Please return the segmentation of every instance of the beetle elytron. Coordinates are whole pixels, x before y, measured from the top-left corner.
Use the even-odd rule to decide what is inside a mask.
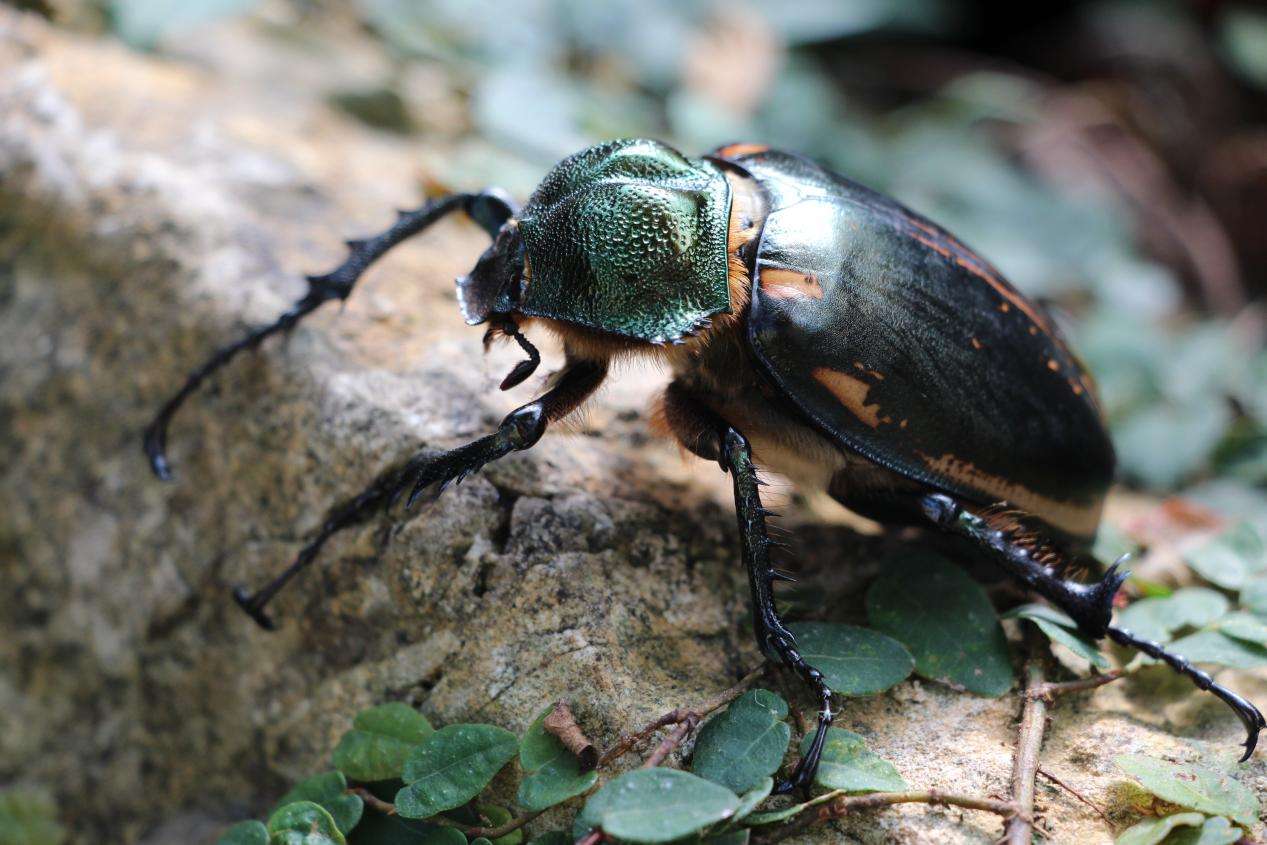
[[[171,477],[164,445],[169,418],[203,379],[239,352],[291,327],[326,301],[347,298],[362,272],[389,249],[451,212],[465,211],[493,240],[470,274],[457,280],[458,299],[467,324],[489,324],[486,340],[512,338],[529,354],[501,383],[504,390],[529,377],[541,359],[521,329],[540,324],[561,338],[567,360],[542,396],[510,413],[495,433],[449,452],[421,454],[330,513],[318,534],[283,574],[258,593],[235,590],[235,599],[261,626],[272,627],[264,607],[287,580],[312,561],[327,538],[400,496],[433,496],[499,457],[534,446],[549,425],[576,410],[603,382],[613,357],[638,354],[660,358],[674,373],[657,414],[684,447],[731,475],[760,648],[800,674],[822,701],[812,748],[778,791],[807,787],[813,777],[832,715],[830,692],[821,675],[804,661],[773,605],[773,582],[784,576],[772,567],[754,462],[826,491],[850,509],[888,524],[930,524],[970,539],[1015,578],[1065,611],[1090,639],[1108,638],[1161,660],[1231,706],[1247,728],[1246,759],[1266,723],[1258,710],[1180,657],[1111,623],[1112,601],[1125,576],[1114,564],[1095,585],[1078,584],[1060,574],[1096,531],[1116,460],[1088,377],[1052,322],[983,260],[946,231],[897,203],[797,156],[746,143],[724,147],[702,158],[688,158],[656,140],[628,139],[599,144],[567,158],[552,170],[521,210],[498,189],[433,199],[372,239],[349,242],[350,257],[329,274],[309,277],[310,291],[275,322],[220,350],[168,401],[146,432],[144,448],[158,476]]]

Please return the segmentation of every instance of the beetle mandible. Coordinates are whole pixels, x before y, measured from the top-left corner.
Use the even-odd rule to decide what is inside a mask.
[[[216,352],[162,408],[145,433],[144,448],[158,477],[171,477],[165,446],[169,419],[205,378],[241,351],[293,326],[328,300],[347,299],[360,275],[388,250],[452,212],[465,212],[493,239],[469,275],[457,279],[458,302],[468,325],[488,324],[486,339],[513,338],[528,355],[500,384],[506,390],[531,376],[541,357],[521,331],[533,323],[559,336],[567,359],[542,396],[510,413],[495,433],[448,452],[422,454],[334,510],[287,570],[258,592],[235,589],[234,598],[260,625],[273,627],[265,606],[288,580],[314,560],[325,540],[410,491],[407,500],[436,495],[498,458],[533,446],[549,427],[579,408],[603,382],[614,356],[645,355],[667,363],[673,377],[661,400],[660,417],[686,450],[718,464],[732,477],[743,559],[748,570],[757,641],[763,652],[794,670],[820,699],[818,727],[810,749],[777,792],[809,786],[833,715],[832,694],[820,673],[805,661],[775,608],[773,583],[785,576],[772,566],[756,464],[827,492],[847,508],[888,525],[925,524],[965,537],[1014,578],[1068,614],[1093,641],[1106,637],[1164,662],[1228,704],[1246,726],[1245,760],[1266,723],[1258,710],[1182,657],[1111,623],[1113,597],[1127,576],[1114,563],[1096,584],[1079,584],[1062,574],[1094,537],[1116,462],[1091,380],[1050,318],[949,232],[891,200],[799,156],[753,144],[733,144],[693,159],[654,139],[624,139],[598,144],[560,162],[521,209],[500,189],[456,194],[429,201],[374,238],[349,242],[350,256],[331,273],[308,277],[309,292],[273,323]]]

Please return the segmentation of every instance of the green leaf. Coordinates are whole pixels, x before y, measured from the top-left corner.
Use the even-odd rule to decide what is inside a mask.
[[[788,714],[788,705],[779,695],[764,689],[754,689],[743,694],[718,715],[705,724],[696,742],[691,767],[693,772],[738,794],[753,789],[778,769],[787,750],[792,728],[784,721]]]
[[[468,845],[464,834],[456,828],[372,812],[365,815],[347,838],[349,845]]]
[[[1205,579],[1219,586],[1233,590],[1239,590],[1250,581],[1252,576],[1261,572],[1266,564],[1263,540],[1250,523],[1240,523],[1186,556],[1188,564]]]
[[[1169,644],[1168,649],[1177,653],[1196,663],[1205,663],[1216,664],[1236,669],[1251,669],[1267,666],[1267,648],[1229,636],[1217,630],[1203,630],[1177,640]]]
[[[1267,89],[1267,14],[1246,4],[1240,7],[1234,6],[1223,9],[1219,29],[1220,47],[1230,66],[1244,79],[1262,89]]]
[[[57,806],[52,796],[47,791],[20,787],[0,791],[0,843],[18,845],[60,845],[66,838],[65,830],[57,820]]]
[[[1207,818],[1199,829],[1179,829],[1166,840],[1166,845],[1232,845],[1241,839],[1243,833],[1237,828],[1233,827],[1230,821],[1223,817]]]
[[[269,832],[265,825],[257,820],[250,820],[237,823],[224,832],[216,841],[216,845],[269,845]],[[9,842],[0,835],[0,842]],[[0,822],[0,830],[3,830],[3,822]],[[28,841],[19,839],[17,843]]]
[[[1127,534],[1112,524],[1106,521],[1101,524],[1091,551],[1092,556],[1101,561],[1115,562],[1125,555],[1136,555],[1139,551],[1139,544]]]
[[[831,727],[828,732],[815,782],[828,789],[837,789],[852,793],[885,792],[907,790],[907,784],[892,764],[867,750],[862,737],[847,730]],[[813,733],[805,735],[800,747],[801,756],[806,756],[813,739]]]
[[[1053,642],[1061,644],[1096,667],[1102,669],[1109,668],[1109,661],[1095,644],[1078,633],[1075,622],[1062,612],[1048,606],[1039,604],[1027,604],[1009,611],[1003,618],[1013,618],[1026,619],[1032,622]]]
[[[1267,578],[1259,577],[1247,581],[1243,586],[1239,594],[1239,601],[1242,606],[1257,614],[1267,616]]]
[[[120,38],[136,47],[151,48],[166,36],[195,30],[218,19],[243,12],[256,4],[256,0],[109,0],[113,28]]]
[[[505,807],[488,803],[480,803],[475,806],[477,811],[487,822],[486,826],[495,828],[507,823],[513,818],[513,814]],[[519,845],[523,842],[524,836],[522,828],[512,831],[490,842],[484,837],[479,837],[491,845]]]
[[[564,831],[551,831],[539,835],[530,840],[529,845],[573,845],[574,840]]]
[[[363,812],[363,800],[357,795],[348,794],[346,779],[341,771],[331,771],[307,779],[299,783],[275,805],[275,810],[299,801],[310,801],[320,805],[329,812],[339,829],[345,836],[359,821]]]
[[[310,801],[301,801],[286,805],[273,813],[267,824],[270,845],[345,845],[345,839],[330,815],[322,806]]]
[[[596,771],[582,772],[579,761],[560,740],[545,729],[544,720],[554,708],[551,704],[541,712],[525,734],[519,749],[520,762],[526,774],[518,789],[517,802],[526,811],[541,811],[583,793],[594,787],[598,777]]]
[[[914,657],[918,675],[989,696],[1000,696],[1012,687],[1013,671],[1003,630],[984,590],[960,569],[934,553],[921,552],[890,564],[869,589],[866,601],[871,625],[905,644]]]
[[[680,770],[657,768],[630,770],[604,786],[587,802],[581,816],[590,827],[597,827],[616,839],[636,843],[661,843],[687,836],[732,816],[739,805],[741,799],[723,787]]]
[[[881,692],[904,680],[914,668],[914,659],[901,643],[877,631],[849,625],[818,622],[803,622],[788,626],[796,639],[798,651],[810,665],[822,672],[828,685],[834,692],[846,695],[865,695]]]
[[[1171,630],[1187,627],[1202,627],[1225,615],[1230,605],[1225,595],[1210,589],[1199,587],[1187,587],[1175,591],[1165,600],[1168,604],[1168,611],[1172,619]]]
[[[1202,813],[1188,812],[1176,814],[1162,818],[1151,818],[1143,820],[1130,827],[1116,838],[1115,845],[1157,845],[1167,838],[1172,831],[1181,826],[1200,827],[1206,819]]]
[[[496,726],[476,724],[459,724],[447,726],[430,734],[411,753],[405,763],[403,777],[407,785],[398,792],[395,803],[398,813],[407,818],[429,818],[439,813],[462,805],[474,798],[518,752],[518,739],[510,732]]]
[[[406,759],[414,748],[433,732],[433,728],[422,714],[402,702],[391,702],[361,711],[354,719],[352,729],[342,737],[333,755],[333,765],[351,779],[357,781],[377,781],[400,777]]]
[[[1224,617],[1218,624],[1218,631],[1230,637],[1263,646],[1267,646],[1267,622],[1251,613],[1235,612]]]
[[[773,790],[774,784],[773,778],[767,776],[763,781],[753,788],[740,796],[740,802],[731,820],[737,822],[749,816],[761,802],[768,798]]]
[[[1115,763],[1126,773],[1136,778],[1147,791],[1164,800],[1183,807],[1214,815],[1225,815],[1237,822],[1248,826],[1256,823],[1259,808],[1258,801],[1253,792],[1226,773],[1217,772],[1195,764],[1175,764],[1151,758],[1145,755],[1135,754],[1115,757]]]
[[[1120,626],[1143,638],[1165,643],[1170,639],[1171,627],[1171,620],[1168,613],[1168,597],[1166,598],[1146,598],[1135,601],[1119,612],[1117,621]]]

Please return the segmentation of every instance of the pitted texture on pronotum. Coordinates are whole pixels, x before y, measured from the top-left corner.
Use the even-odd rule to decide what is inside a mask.
[[[659,141],[626,139],[594,146],[563,161],[545,179],[524,208],[519,224],[531,273],[518,310],[530,315],[550,317],[615,334],[656,342],[676,341],[730,306],[727,278],[727,240],[730,194],[726,178],[708,161],[687,158]]]

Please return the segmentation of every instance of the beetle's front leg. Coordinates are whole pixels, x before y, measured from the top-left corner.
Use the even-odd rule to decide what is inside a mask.
[[[1195,667],[1185,657],[1169,651],[1161,644],[1138,637],[1129,630],[1110,624],[1113,598],[1128,574],[1119,570],[1117,564],[1110,566],[1101,581],[1093,585],[1086,585],[1064,579],[1052,568],[1035,559],[1031,550],[1016,542],[1007,529],[991,525],[988,520],[968,510],[948,495],[931,494],[923,497],[921,503],[925,515],[938,526],[971,540],[982,548],[1012,576],[1050,601],[1073,619],[1083,634],[1094,640],[1106,637],[1121,645],[1136,649],[1155,659],[1165,662],[1170,668],[1191,680],[1199,689],[1212,693],[1230,707],[1242,722],[1247,734],[1242,761],[1248,759],[1255,748],[1260,730],[1267,728],[1267,720],[1253,704],[1213,680],[1209,674]]]
[[[430,200],[416,210],[399,212],[395,224],[372,238],[348,241],[349,255],[337,268],[324,274],[307,276],[308,292],[271,323],[252,330],[240,339],[217,350],[201,365],[190,373],[183,385],[164,404],[144,431],[143,448],[155,475],[165,481],[173,475],[166,454],[167,433],[171,420],[187,398],[195,392],[205,379],[228,363],[242,351],[255,348],[272,335],[289,331],[323,304],[334,299],[346,300],[363,273],[376,261],[401,242],[422,231],[449,214],[462,210],[492,237],[496,237],[498,230],[515,212],[515,206],[500,189],[488,189],[478,193],[454,194]]]
[[[754,625],[759,645],[763,651],[793,669],[818,694],[821,705],[816,732],[808,753],[802,758],[789,778],[776,786],[774,794],[784,794],[799,789],[808,791],[816,773],[829,727],[833,719],[832,694],[821,673],[807,663],[796,648],[795,639],[776,612],[772,582],[783,577],[771,564],[769,552],[770,544],[765,521],[766,512],[760,502],[758,478],[747,439],[733,427],[726,427],[721,436],[721,463],[732,478],[743,558],[748,572],[754,612]]]
[[[263,628],[272,629],[275,623],[265,610],[266,606],[288,581],[312,563],[327,540],[336,533],[361,522],[377,511],[390,505],[408,489],[408,505],[420,497],[435,498],[452,483],[459,483],[489,463],[516,451],[526,450],[539,441],[549,424],[566,416],[582,404],[600,385],[607,373],[607,362],[582,360],[572,361],[556,376],[553,386],[542,396],[510,413],[494,433],[453,450],[417,455],[399,469],[382,476],[355,497],[332,508],[317,535],[301,549],[290,566],[263,588],[253,593],[237,586],[233,592],[236,602]]]

